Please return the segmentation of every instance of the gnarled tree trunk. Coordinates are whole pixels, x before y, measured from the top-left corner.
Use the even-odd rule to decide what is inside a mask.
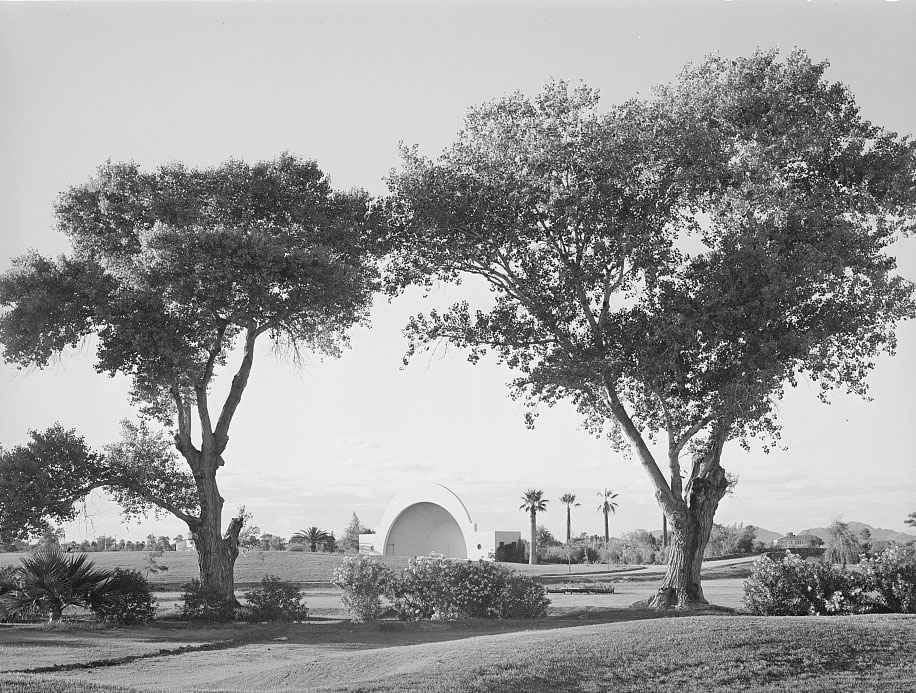
[[[669,514],[671,537],[668,567],[664,580],[656,593],[648,602],[648,606],[657,609],[690,609],[709,605],[703,594],[700,575],[705,547],[709,539],[716,510],[720,501],[727,491],[729,483],[723,469],[717,463],[705,476],[694,479],[688,489],[687,503],[682,502],[677,511]]]
[[[202,586],[223,595],[227,602],[233,605],[238,605],[234,588],[234,565],[239,553],[239,535],[245,519],[240,516],[231,520],[225,534],[222,533],[222,517],[223,499],[219,492],[214,474],[196,475],[200,507],[200,521],[191,529],[197,551]]]

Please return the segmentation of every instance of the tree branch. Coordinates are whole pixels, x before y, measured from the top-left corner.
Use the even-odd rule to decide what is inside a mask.
[[[216,454],[220,456],[228,442],[228,431],[233,417],[241,400],[242,395],[246,387],[252,366],[256,339],[259,334],[264,331],[266,327],[259,329],[253,324],[247,328],[245,335],[244,355],[238,371],[233,378],[229,393],[224,404],[214,433]]]
[[[678,510],[677,503],[682,500],[674,496],[671,489],[644,440],[618,397],[615,386],[608,375],[603,374],[603,392],[609,409],[636,452],[640,462],[649,475],[656,488],[655,494],[658,501],[666,511],[673,513]]]

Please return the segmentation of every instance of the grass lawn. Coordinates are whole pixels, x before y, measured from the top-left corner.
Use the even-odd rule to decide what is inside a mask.
[[[240,555],[235,566],[236,586],[245,588],[255,585],[267,574],[276,575],[293,582],[330,582],[335,568],[343,561],[343,555],[303,552],[272,551],[264,552],[251,551]],[[598,564],[584,565],[546,564],[531,566],[524,564],[501,564],[525,574],[540,578],[545,584],[568,581],[571,574],[579,581],[598,581],[615,580],[634,581],[658,579],[664,572],[665,565],[631,566]],[[149,572],[148,579],[160,589],[173,589],[199,575],[196,551],[181,552],[165,552],[156,559],[157,564],[168,569],[157,573]],[[96,552],[88,554],[98,567],[132,569],[147,573],[148,552]],[[732,562],[712,561],[704,565],[704,578],[729,577],[746,577],[753,559],[740,559]],[[398,572],[407,565],[409,558],[397,556],[376,556]],[[0,567],[18,564],[25,553],[0,553]]]
[[[477,691],[724,691],[891,691],[916,691],[916,616],[791,617],[775,618],[712,615],[645,619],[646,614],[618,611],[618,620],[580,625],[559,619],[545,619],[535,623],[513,622],[401,623],[301,625],[257,628],[228,648],[138,659],[115,665],[53,673],[0,675],[0,690],[14,692],[179,690],[184,691],[422,691],[426,693]],[[91,642],[97,634],[72,632],[73,648],[80,640]],[[210,631],[216,640],[232,633],[223,627]],[[124,633],[125,642],[135,637]]]

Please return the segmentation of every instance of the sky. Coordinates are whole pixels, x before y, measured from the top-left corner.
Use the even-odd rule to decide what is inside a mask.
[[[504,2],[102,3],[0,3],[0,271],[31,247],[48,256],[69,251],[66,238],[54,229],[52,206],[58,193],[87,180],[104,160],[133,161],[148,169],[173,160],[204,167],[232,158],[265,161],[284,151],[316,160],[336,188],[385,193],[384,177],[398,165],[398,142],[415,143],[432,157],[453,141],[467,108],[516,90],[532,95],[553,77],[597,87],[606,108],[674,79],[682,67],[711,53],[746,56],[759,47],[804,48],[814,60],[829,60],[828,79],[850,86],[865,117],[900,134],[916,134],[916,7],[912,2]],[[487,359],[472,367],[459,351],[441,352],[400,367],[406,344],[400,331],[410,315],[461,298],[461,289],[438,285],[427,298],[415,290],[391,302],[379,297],[372,310],[372,328],[352,331],[352,348],[337,360],[309,359],[297,366],[260,345],[250,383],[235,420],[219,479],[227,514],[244,504],[261,530],[284,536],[313,525],[341,534],[353,512],[374,528],[391,498],[405,485],[434,482],[447,485],[463,500],[479,529],[526,530],[519,496],[528,488],[542,488],[551,504],[540,518],[558,537],[565,533],[564,493],[576,494],[582,506],[573,510],[573,532],[599,533],[598,492],[607,487],[619,494],[611,534],[660,527],[660,513],[642,467],[582,430],[571,406],[544,409],[534,430],[525,429],[522,405],[506,395],[511,372]],[[744,452],[734,442],[726,448],[722,465],[740,478],[733,494],[722,500],[716,521],[748,523],[782,532],[826,525],[837,516],[903,532],[905,516],[916,509],[916,459],[910,435],[916,416],[916,324],[900,325],[897,356],[882,358],[871,376],[871,402],[837,393],[828,407],[818,402],[815,385],[804,381],[779,404],[785,450]],[[137,415],[128,404],[126,379],[95,374],[91,341],[44,370],[22,370],[0,363],[0,444],[9,448],[57,421],[78,430],[96,449],[119,438],[119,421]],[[171,516],[124,524],[112,503],[93,495],[80,519],[64,527],[69,540],[106,534],[137,541],[149,534],[187,534],[187,527]],[[916,281],[916,238],[893,247],[902,275]]]

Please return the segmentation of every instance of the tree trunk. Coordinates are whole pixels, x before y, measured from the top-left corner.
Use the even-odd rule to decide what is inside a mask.
[[[232,518],[224,536],[221,531],[223,498],[219,494],[215,476],[215,467],[212,472],[197,478],[201,506],[200,525],[192,529],[198,554],[199,566],[202,586],[221,594],[233,606],[238,604],[235,596],[234,583],[234,565],[239,552],[239,536],[244,520],[240,517]]]
[[[567,506],[567,518],[566,526],[567,524],[566,540],[567,546],[571,545],[571,510],[570,506]]]
[[[728,487],[728,481],[722,468],[716,465],[707,476],[695,479],[691,485],[689,493],[689,501],[670,517],[670,551],[668,559],[668,568],[662,584],[656,593],[647,603],[649,607],[657,609],[675,608],[683,610],[708,606],[702,590],[700,575],[704,551],[709,539],[716,510]]]
[[[531,521],[530,519],[531,541],[529,555],[529,565],[537,565],[537,542],[536,519],[536,512],[533,508],[530,512]]]

